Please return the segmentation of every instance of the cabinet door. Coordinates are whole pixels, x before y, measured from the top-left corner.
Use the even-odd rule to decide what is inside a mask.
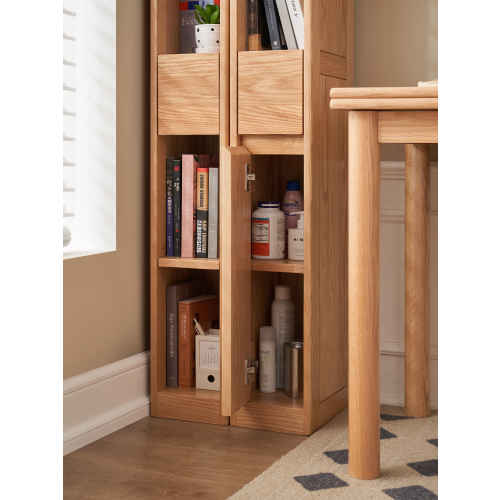
[[[251,353],[251,199],[251,193],[245,189],[246,183],[246,165],[250,164],[251,156],[245,148],[237,147],[223,150],[221,161],[221,195],[220,199],[221,221],[221,265],[222,357],[222,390],[221,401],[222,415],[230,416],[250,400],[251,386],[247,380],[245,364],[250,359]]]

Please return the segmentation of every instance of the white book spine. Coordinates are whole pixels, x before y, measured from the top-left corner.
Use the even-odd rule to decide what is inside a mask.
[[[298,48],[290,18],[286,2],[286,0],[276,0],[276,4],[278,9],[280,19],[288,50],[292,50]]]
[[[209,199],[208,222],[208,259],[216,259],[218,256],[218,222],[219,202],[218,198],[219,188],[218,176],[219,170],[218,168],[209,168]]]
[[[299,0],[286,0],[290,17],[291,22],[295,36],[298,48],[303,50],[305,46],[304,39],[304,19],[301,5]]]

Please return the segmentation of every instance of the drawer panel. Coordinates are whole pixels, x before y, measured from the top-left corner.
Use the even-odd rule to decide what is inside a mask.
[[[303,50],[284,51],[258,51],[240,52],[238,56],[238,134],[278,134],[303,135]]]
[[[166,54],[158,56],[158,135],[219,135],[219,54]]]

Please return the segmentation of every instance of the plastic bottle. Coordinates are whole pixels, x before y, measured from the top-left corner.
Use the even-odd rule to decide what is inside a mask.
[[[252,257],[256,259],[285,259],[285,214],[281,211],[279,202],[259,202],[259,208],[255,210],[252,216]]]
[[[296,261],[304,261],[304,211],[293,213],[299,217],[296,229],[290,229],[288,237],[288,259]]]
[[[287,189],[282,202],[281,209],[284,211],[286,219],[286,238],[288,238],[288,230],[292,228],[297,228],[298,219],[297,215],[293,215],[294,212],[299,212],[304,210],[304,204],[302,195],[300,189],[300,185],[299,181],[289,181],[287,184]]]
[[[259,381],[260,391],[266,393],[272,393],[276,391],[276,338],[274,329],[270,326],[264,326],[260,328],[259,347]]]
[[[291,291],[290,287],[280,285],[275,287],[275,299],[272,304],[272,325],[274,329],[276,337],[276,388],[284,388],[284,344],[295,340],[296,333],[295,322],[295,307],[291,299]]]

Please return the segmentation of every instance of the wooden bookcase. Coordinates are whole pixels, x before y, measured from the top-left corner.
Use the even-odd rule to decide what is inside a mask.
[[[221,0],[221,54],[178,54],[179,0],[151,0],[151,416],[303,434],[310,434],[347,406],[346,251],[346,113],[328,110],[329,88],[352,85],[353,63],[353,0],[304,0],[306,50],[247,52],[246,0]],[[220,296],[221,342],[221,392],[166,388],[166,286],[193,277],[202,277],[210,291]],[[166,258],[165,157],[184,153],[220,151],[220,240],[218,260]],[[302,400],[291,400],[281,391],[266,395],[257,391],[255,375],[246,376],[246,365],[257,359],[259,327],[269,322],[275,284],[291,285],[296,306],[299,337],[304,340],[304,394]],[[283,198],[287,180],[299,179],[303,187],[306,235],[305,262],[251,260],[251,213],[259,200]],[[249,191],[245,191],[247,169],[257,176]]]

